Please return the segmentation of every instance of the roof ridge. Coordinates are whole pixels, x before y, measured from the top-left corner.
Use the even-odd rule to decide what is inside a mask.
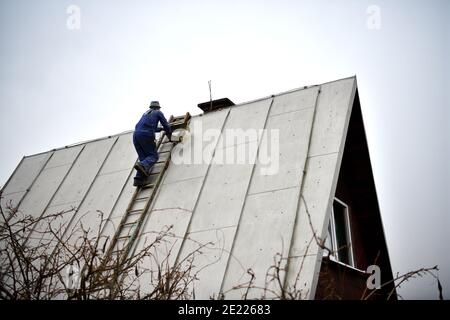
[[[331,83],[349,79],[356,78],[356,75],[347,77],[326,82],[319,84],[312,85],[299,87],[289,90],[270,95],[264,97],[243,102],[230,107],[231,108],[237,107],[256,102],[274,98],[275,97],[291,93],[308,89]],[[85,144],[99,141],[127,134],[132,132],[135,130],[128,130],[122,132],[93,139],[89,140],[86,140],[67,145],[63,147],[55,148],[46,151],[24,156],[26,158],[43,154],[47,153],[74,147]],[[192,115],[192,118],[196,117],[203,116],[203,114]]]

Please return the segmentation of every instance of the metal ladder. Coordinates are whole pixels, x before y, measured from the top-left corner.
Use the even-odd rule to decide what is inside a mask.
[[[116,275],[120,277],[121,269],[126,266],[124,264],[135,241],[138,236],[148,210],[152,203],[165,172],[169,165],[171,158],[171,151],[177,143],[169,141],[164,131],[158,140],[156,146],[159,158],[153,167],[145,185],[141,187],[137,187],[120,222],[118,227],[115,232],[105,256],[103,268],[111,268],[111,264],[118,267],[115,271]],[[186,128],[191,117],[189,113],[184,114],[186,115],[175,117],[171,116],[168,121],[173,131],[182,128]],[[103,290],[113,290],[115,284],[118,279],[111,279],[115,283],[110,283],[108,288],[98,288],[98,291]]]

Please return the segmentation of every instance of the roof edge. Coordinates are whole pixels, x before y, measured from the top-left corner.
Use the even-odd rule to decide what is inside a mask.
[[[241,106],[252,103],[269,99],[286,94],[304,90],[315,87],[336,82],[340,81],[354,78],[357,88],[357,75],[352,76],[343,78],[314,85],[304,86],[270,95],[260,98],[247,101],[228,107],[232,108]],[[65,149],[78,146],[84,144],[100,141],[130,133],[131,133],[135,130],[128,130],[115,134],[109,135],[94,139],[82,141],[67,145],[63,147],[54,148],[52,149],[34,154],[28,155],[23,156],[23,158],[27,158],[47,153]],[[202,114],[198,114],[191,117],[191,118],[204,116]]]
[[[82,141],[67,145],[63,147],[54,148],[49,150],[29,155],[25,155],[24,158],[27,158],[32,157],[50,152],[53,152],[70,148],[89,143],[95,142],[112,138],[116,137],[130,133],[131,133],[135,130],[128,130],[119,133],[101,137],[99,138],[87,140]]]
[[[347,77],[335,80],[322,83],[313,85],[305,86],[300,87],[286,91],[270,95],[265,97],[247,101],[242,103],[239,103],[231,107],[237,107],[243,105],[260,101],[287,94],[299,91],[305,90],[311,88],[320,86],[336,82],[350,79],[354,78],[356,83],[357,83],[357,76],[355,75],[353,76]]]

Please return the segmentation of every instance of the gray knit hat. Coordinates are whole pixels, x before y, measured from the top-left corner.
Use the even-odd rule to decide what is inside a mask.
[[[150,108],[154,109],[156,108],[160,108],[160,106],[159,101],[151,101]]]

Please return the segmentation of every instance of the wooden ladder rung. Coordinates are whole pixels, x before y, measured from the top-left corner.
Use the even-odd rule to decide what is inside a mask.
[[[175,122],[182,121],[187,121],[189,118],[184,115],[185,116],[180,116],[172,118],[171,120],[172,121],[168,123],[172,124]]]
[[[140,198],[136,198],[135,201],[140,201],[145,200],[151,198],[149,197],[138,197]]]
[[[130,215],[133,215],[139,213],[143,211],[143,209],[133,209],[135,210],[131,210],[126,214]]]
[[[178,125],[183,124],[185,123],[185,119],[177,121],[176,121],[169,123],[173,126],[174,126]]]
[[[127,222],[122,224],[122,226],[125,226],[123,227],[127,226],[137,224],[137,221],[132,221],[134,222]]]

